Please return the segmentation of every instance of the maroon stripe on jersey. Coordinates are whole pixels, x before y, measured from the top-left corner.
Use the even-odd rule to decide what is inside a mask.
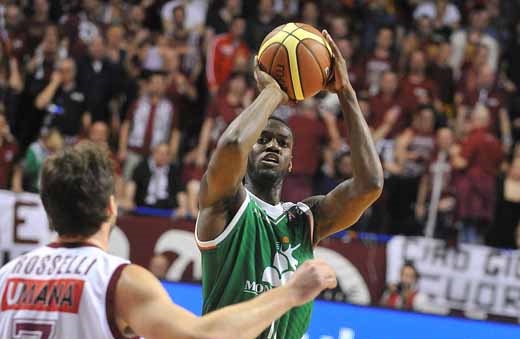
[[[57,248],[70,248],[89,247],[95,247],[100,248],[100,247],[94,244],[86,242],[54,242],[46,245],[48,246],[46,247]]]
[[[115,309],[115,295],[116,287],[123,270],[128,264],[124,263],[117,267],[113,273],[111,277],[107,288],[105,305],[106,307],[106,315],[109,327],[112,334],[115,339],[128,339],[119,329],[116,322]]]

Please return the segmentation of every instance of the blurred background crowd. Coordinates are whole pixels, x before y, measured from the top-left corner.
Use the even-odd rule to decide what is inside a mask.
[[[49,154],[87,138],[111,150],[116,165],[118,201],[126,213],[163,213],[166,217],[190,219],[196,218],[198,185],[215,143],[226,127],[257,95],[252,73],[252,60],[265,35],[279,25],[295,20],[329,30],[347,60],[350,77],[383,161],[386,179],[383,195],[355,226],[353,230],[376,233],[436,236],[452,243],[465,242],[512,248],[520,246],[520,143],[520,1],[478,0],[327,0],[315,1],[293,0],[130,0],[0,0],[0,189],[38,192],[40,166]],[[295,135],[293,170],[285,182],[283,200],[298,201],[314,194],[323,194],[352,175],[348,135],[335,94],[323,93],[311,99],[278,109],[276,115],[287,120]]]

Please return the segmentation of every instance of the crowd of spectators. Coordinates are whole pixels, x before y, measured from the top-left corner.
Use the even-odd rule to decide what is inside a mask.
[[[286,22],[297,21],[328,29],[347,60],[351,80],[381,156],[386,176],[384,194],[353,228],[360,231],[415,235],[423,234],[454,240],[514,248],[520,214],[520,97],[520,5],[519,1],[479,0],[315,0],[127,0],[0,0],[0,189],[38,192],[40,165],[49,154],[87,138],[109,149],[116,164],[117,180],[116,194],[122,208],[129,212],[139,206],[173,209],[176,218],[194,218],[197,213],[197,191],[209,156],[223,130],[255,97],[256,91],[252,73],[252,59],[267,32]],[[313,194],[325,194],[339,182],[352,176],[348,130],[343,121],[336,96],[322,92],[314,98],[279,109],[274,113],[288,122],[295,134],[293,169],[283,189],[283,199],[297,201]]]

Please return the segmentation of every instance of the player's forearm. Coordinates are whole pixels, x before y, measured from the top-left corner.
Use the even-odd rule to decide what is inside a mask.
[[[291,290],[286,287],[279,287],[263,294],[247,302],[227,307],[204,316],[201,320],[201,329],[203,333],[211,334],[210,337],[221,338],[252,339],[256,337],[268,327],[271,323],[279,318],[285,313],[295,306],[294,298]]]
[[[220,139],[218,147],[220,148],[229,146],[236,147],[239,152],[246,157],[267,123],[269,117],[280,104],[283,100],[282,93],[274,88],[266,87],[249,107],[244,110],[227,128]]]
[[[364,118],[358,103],[354,90],[351,87],[338,93],[345,121],[350,138],[353,173],[353,179],[356,185],[364,192],[380,192],[383,185],[383,172],[380,160],[378,155],[368,126]]]

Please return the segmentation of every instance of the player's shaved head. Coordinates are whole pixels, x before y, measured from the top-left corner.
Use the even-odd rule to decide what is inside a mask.
[[[285,120],[282,118],[275,115],[271,115],[268,119],[268,120],[272,120],[280,123],[286,126],[287,128],[291,133],[292,135],[292,131],[286,120]]]

